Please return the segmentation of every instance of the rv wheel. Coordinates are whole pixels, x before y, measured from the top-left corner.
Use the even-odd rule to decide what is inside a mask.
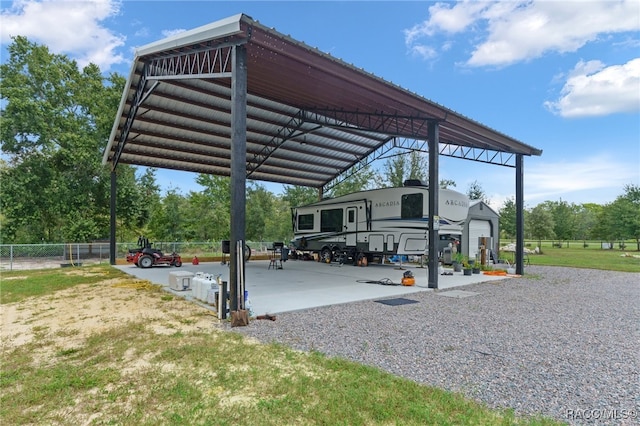
[[[333,257],[332,252],[329,248],[325,247],[326,248],[323,248],[320,254],[320,258],[321,262],[326,263],[330,263]]]

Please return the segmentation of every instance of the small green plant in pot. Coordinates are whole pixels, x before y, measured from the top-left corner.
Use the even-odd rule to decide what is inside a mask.
[[[464,257],[462,261],[462,267],[464,276],[465,275],[470,275],[472,274],[472,270],[471,266],[467,257]]]
[[[453,267],[455,272],[461,272],[462,270],[463,263],[464,259],[464,257],[461,253],[457,253],[454,258],[453,262]]]

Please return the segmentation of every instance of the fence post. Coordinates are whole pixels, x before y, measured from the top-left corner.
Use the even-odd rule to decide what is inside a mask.
[[[10,271],[12,271],[13,263],[13,245],[14,244],[10,245]]]

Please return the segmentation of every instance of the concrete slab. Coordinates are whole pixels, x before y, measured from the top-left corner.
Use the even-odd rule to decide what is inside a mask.
[[[336,304],[340,304],[363,300],[380,299],[433,290],[428,288],[428,269],[408,264],[403,264],[401,270],[398,265],[388,264],[371,264],[365,268],[349,265],[325,264],[313,261],[291,260],[284,262],[283,269],[268,269],[269,260],[252,260],[246,263],[245,271],[245,288],[248,292],[254,315],[273,314]],[[197,265],[185,264],[179,269],[168,266],[160,266],[147,269],[142,269],[132,265],[120,265],[114,266],[130,275],[161,285],[177,296],[199,303],[193,299],[191,291],[172,291],[169,287],[169,273],[177,271],[202,272],[221,276],[222,280],[229,282],[229,267],[218,262],[210,262]],[[439,276],[439,291],[482,282],[505,279],[504,276],[490,276],[479,274],[464,276],[461,272]],[[403,273],[409,269],[415,277],[416,286],[399,286]]]

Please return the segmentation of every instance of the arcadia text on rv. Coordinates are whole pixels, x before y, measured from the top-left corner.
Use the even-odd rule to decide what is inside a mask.
[[[292,217],[294,236],[292,244],[296,250],[318,253],[322,261],[330,261],[339,255],[358,256],[366,256],[370,262],[375,256],[388,255],[424,255],[428,245],[428,188],[423,185],[406,185],[402,187],[377,189],[353,193],[331,199],[327,199],[314,203],[292,209]],[[438,199],[439,233],[441,240],[453,236],[459,239],[469,210],[469,201],[466,195],[447,189],[439,189]]]

